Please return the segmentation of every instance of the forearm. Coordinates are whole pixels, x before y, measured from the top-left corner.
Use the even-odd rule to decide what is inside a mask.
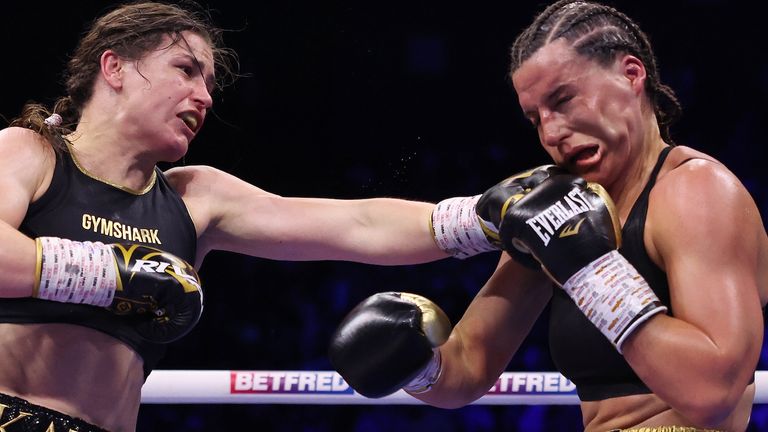
[[[36,250],[35,241],[4,223],[0,223],[0,230],[0,267],[0,297],[7,298],[28,297],[32,295],[35,282],[36,266]]]
[[[383,198],[358,201],[359,210],[356,214],[353,227],[350,232],[350,238],[355,247],[364,249],[360,252],[376,264],[396,265],[428,262],[448,257],[447,253],[438,247],[431,229],[431,219],[435,204],[431,203]]]
[[[440,348],[442,360],[442,370],[439,378],[430,391],[418,394],[411,394],[416,398],[430,405],[442,408],[459,408],[471,403],[486,394],[505,368],[501,363],[491,366],[481,354],[486,347],[481,347],[477,350],[472,349],[464,342],[470,342],[470,338],[463,338],[460,333],[454,332],[448,342]]]
[[[435,406],[446,407],[459,407],[472,402],[486,394],[507,366],[520,347],[551,298],[552,288],[551,283],[543,274],[523,268],[506,259],[479,293],[453,330],[450,338],[441,348],[443,364],[443,372],[432,390],[416,397]]]
[[[352,222],[348,231],[348,240],[352,250],[359,253],[351,259],[378,264],[412,264],[432,261],[450,256],[463,259],[485,252],[498,250],[498,247],[483,228],[475,207],[480,195],[469,197],[456,197],[442,200],[436,204],[398,199],[381,198],[352,201],[354,208],[351,214]]]
[[[381,397],[402,389],[432,405],[448,408],[462,406],[484,395],[500,375],[550,298],[552,289],[543,275],[520,267],[505,256],[494,274],[469,307],[462,319],[451,332],[449,320],[436,304],[425,298],[414,294],[395,292],[380,293],[366,299],[351,310],[333,334],[329,350],[329,358],[334,367],[355,390],[367,397]]]
[[[245,201],[237,208],[227,207],[204,231],[200,239],[205,248],[224,250],[272,259],[294,261],[319,260],[341,260],[383,265],[418,264],[448,257],[436,244],[430,229],[430,218],[434,204],[396,199],[384,198],[353,200],[260,196]]]

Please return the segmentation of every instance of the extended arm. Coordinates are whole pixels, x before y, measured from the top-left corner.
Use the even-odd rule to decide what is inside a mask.
[[[436,204],[387,198],[348,200],[317,198],[288,198],[269,193],[222,171],[209,167],[191,166],[169,170],[168,177],[182,196],[190,211],[200,237],[199,260],[210,250],[219,249],[272,259],[289,260],[342,260],[387,265],[413,264],[432,261],[450,256],[436,242],[431,223]],[[483,236],[478,224],[477,232],[489,250],[494,249]],[[468,206],[474,222],[477,226],[473,206]]]

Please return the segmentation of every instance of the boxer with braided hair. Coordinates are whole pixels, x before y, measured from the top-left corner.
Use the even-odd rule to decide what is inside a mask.
[[[661,82],[656,58],[647,35],[641,30],[637,24],[620,11],[602,4],[580,4],[576,2],[564,2],[571,4],[562,5],[556,4],[544,11],[515,41],[511,49],[511,73],[515,72],[523,62],[544,45],[559,38],[569,41],[576,52],[606,66],[613,61],[616,52],[625,52],[639,58],[645,66],[646,72],[645,88],[653,107],[662,137],[667,143],[672,143],[669,128],[682,115],[682,107],[673,90]]]
[[[541,313],[549,306],[549,344],[555,366],[577,386],[586,431],[743,431],[747,428],[755,392],[754,377],[763,339],[763,309],[768,301],[768,240],[757,206],[746,188],[722,163],[699,151],[671,143],[669,127],[681,111],[673,90],[660,82],[656,61],[646,35],[627,16],[613,8],[593,1],[561,0],[544,9],[512,44],[510,74],[522,111],[538,133],[541,144],[555,163],[516,175],[488,190],[470,209],[475,210],[485,233],[508,252],[452,331],[432,301],[392,293],[375,296],[354,309],[338,328],[331,345],[331,360],[360,392],[377,398],[401,388],[435,407],[460,407],[486,394],[502,373]],[[392,344],[382,344],[381,334],[394,334]]]

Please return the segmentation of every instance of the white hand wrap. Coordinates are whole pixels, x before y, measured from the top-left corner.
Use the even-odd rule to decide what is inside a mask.
[[[104,307],[109,306],[112,302],[117,285],[117,272],[115,259],[111,247],[99,242],[78,242],[52,237],[41,237],[36,239],[37,247],[37,279],[32,297],[60,302],[95,305]]]
[[[498,250],[499,248],[491,244],[484,233],[475,210],[475,206],[481,195],[469,197],[450,198],[437,203],[431,218],[433,234],[438,247],[456,258],[463,259],[485,252]]]
[[[439,349],[434,349],[434,354],[426,367],[412,380],[402,389],[412,394],[420,394],[429,391],[439,378],[442,371],[442,367],[441,354]]]
[[[667,307],[663,305],[645,280],[629,262],[619,252],[614,250],[602,256],[583,268],[567,280],[563,288],[587,317],[614,345],[620,354],[622,342],[642,323],[657,313],[666,311]]]

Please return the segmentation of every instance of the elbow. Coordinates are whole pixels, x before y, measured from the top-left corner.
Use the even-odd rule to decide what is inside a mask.
[[[682,414],[698,427],[708,429],[712,429],[716,428],[729,418],[735,409],[745,391],[738,392],[724,386],[722,388],[712,389],[698,392],[698,394],[688,394],[684,403],[679,409]]]
[[[707,411],[699,410],[688,416],[692,423],[696,425],[696,427],[708,430],[713,430],[721,424],[728,418],[730,411],[713,409],[713,411]]]

